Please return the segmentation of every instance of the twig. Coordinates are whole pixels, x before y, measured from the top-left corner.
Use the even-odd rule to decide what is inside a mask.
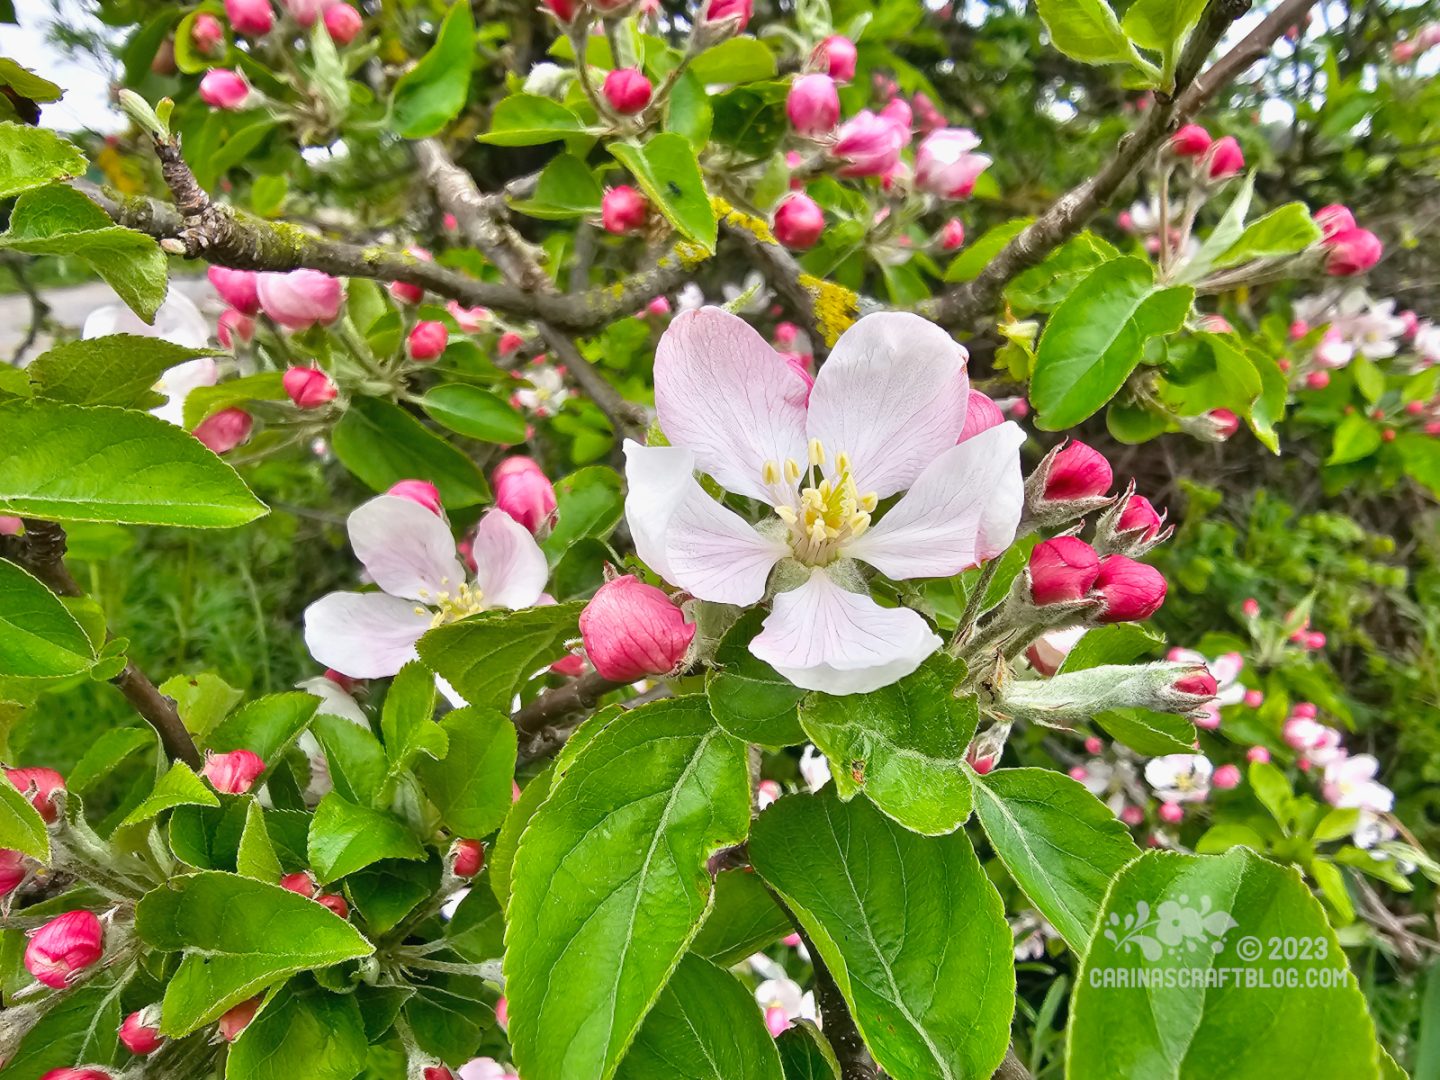
[[[803,283],[805,272],[796,259],[774,239],[759,235],[753,229],[732,220],[727,216],[725,223],[726,232],[738,240],[762,274],[784,299],[803,324],[809,336],[816,360],[823,360],[828,351],[825,336],[818,323],[816,308],[817,298]]]
[[[18,366],[39,336],[41,328],[50,314],[51,309],[30,280],[26,272],[27,259],[15,253],[6,253],[5,263],[11,271],[19,288],[28,298],[31,310],[31,317],[26,335],[14,352],[11,362],[14,366]]]
[[[554,737],[568,720],[593,709],[604,695],[625,685],[607,680],[596,672],[589,672],[561,686],[544,691],[530,703],[513,713],[511,718],[522,741],[522,755],[531,760],[544,755],[544,750],[538,745]],[[568,737],[569,730],[564,730],[564,736]]]

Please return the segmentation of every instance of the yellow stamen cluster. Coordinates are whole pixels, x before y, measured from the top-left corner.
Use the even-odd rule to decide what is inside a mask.
[[[449,590],[435,592],[420,590],[422,601],[438,610],[432,612],[429,608],[416,605],[415,612],[421,615],[432,614],[431,628],[460,620],[486,610],[483,591],[477,586],[462,582],[453,592]],[[447,579],[443,584],[449,584]]]
[[[869,527],[879,499],[875,493],[860,494],[848,455],[841,453],[835,456],[832,476],[822,477],[819,471],[828,457],[819,439],[811,439],[808,449],[808,470],[792,459],[787,459],[782,466],[767,461],[763,468],[764,482],[771,486],[778,484],[782,476],[791,486],[805,476],[807,483],[800,491],[798,507],[782,503],[776,505],[776,513],[790,529],[790,543],[797,559],[806,565],[823,566],[837,558],[844,543],[861,536]]]

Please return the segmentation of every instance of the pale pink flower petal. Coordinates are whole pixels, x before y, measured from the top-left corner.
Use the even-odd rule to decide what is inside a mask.
[[[745,520],[713,499],[691,478],[685,497],[672,514],[665,536],[666,558],[674,583],[701,599],[722,603],[744,605],[755,603],[763,597],[770,571],[778,561],[791,553],[784,541],[763,536]]]
[[[444,519],[409,499],[382,494],[363,504],[349,515],[347,523],[352,549],[377,585],[391,595],[434,603],[438,594],[455,592],[466,579],[465,572],[457,557],[455,541]]]
[[[676,447],[647,447],[628,439],[625,444],[627,492],[625,504],[626,519],[639,557],[648,566],[667,580],[673,582],[666,551],[665,538],[671,518],[694,482],[695,455],[690,451]]]
[[[431,627],[432,613],[407,600],[382,593],[334,592],[311,604],[305,611],[305,641],[311,655],[317,662],[353,678],[377,678],[393,676],[408,662],[416,657],[415,642]]]
[[[475,584],[481,591],[481,600],[487,608],[501,607],[516,610],[533,606],[542,595],[549,572],[545,556],[528,530],[503,511],[491,510],[483,516],[473,532],[472,552],[476,565]]]

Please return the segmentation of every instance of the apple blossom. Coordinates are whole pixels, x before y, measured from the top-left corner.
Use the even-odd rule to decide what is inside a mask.
[[[1178,802],[1162,802],[1156,813],[1162,822],[1173,825],[1182,823],[1185,815],[1184,808]]]
[[[1067,501],[1094,498],[1106,495],[1113,484],[1113,472],[1107,459],[1098,451],[1079,441],[1071,441],[1055,454],[1045,479],[1043,494],[1045,499],[1053,501]]]
[[[160,1032],[160,1006],[150,1005],[127,1015],[119,1030],[119,1040],[131,1053],[143,1056],[151,1054],[158,1050],[165,1041]]]
[[[427,363],[438,359],[444,352],[448,344],[448,331],[444,324],[438,321],[422,320],[413,327],[408,336],[406,344],[407,355],[416,363]]]
[[[77,910],[58,915],[30,933],[24,954],[24,967],[37,981],[51,988],[65,989],[85,970],[97,963],[103,955],[104,926],[91,911]]]
[[[990,165],[992,160],[988,155],[971,153],[981,142],[971,130],[946,128],[932,132],[921,143],[916,154],[916,184],[920,189],[945,198],[956,199],[966,198],[972,193],[977,179]]]
[[[243,409],[233,407],[218,411],[199,423],[192,432],[199,441],[214,453],[222,455],[231,451],[249,439],[253,426],[253,417]]]
[[[908,140],[908,133],[890,120],[864,109],[840,127],[835,144],[831,147],[830,154],[842,164],[839,174],[848,177],[878,176],[888,172],[899,162],[901,153]]]
[[[1216,768],[1211,779],[1214,787],[1223,790],[1233,789],[1240,784],[1242,777],[1239,768],[1233,764],[1226,764]]]
[[[422,1080],[456,1080],[455,1074],[447,1067],[442,1064],[438,1065],[428,1066],[424,1068],[421,1074]]]
[[[939,328],[912,314],[880,313],[864,316],[839,338],[806,403],[803,381],[746,322],[717,308],[679,315],[661,338],[655,361],[656,408],[668,446],[649,448],[627,440],[627,518],[640,557],[666,580],[703,600],[746,606],[773,595],[772,610],[749,650],[798,686],[839,694],[870,691],[908,675],[942,643],[922,616],[907,607],[883,608],[869,596],[854,560],[865,562],[891,578],[946,577],[1000,554],[1014,539],[1024,499],[1018,452],[1024,433],[1008,422],[957,445],[968,405],[967,352]],[[693,478],[698,469],[726,489],[769,505],[775,514],[758,529],[714,500]],[[903,497],[875,522],[879,501],[904,492]]]
[[[478,839],[460,839],[453,844],[450,851],[450,863],[452,872],[458,877],[469,878],[476,876],[484,866],[484,846]]]
[[[399,303],[409,305],[419,305],[424,297],[425,291],[423,287],[412,283],[397,280],[389,283],[387,289],[392,297]],[[425,248],[415,246],[406,247],[406,253],[419,262],[433,262],[433,254]]]
[[[606,191],[602,199],[602,223],[606,231],[619,235],[634,232],[644,225],[648,217],[649,210],[647,201],[635,188],[628,185],[619,185]]]
[[[1237,433],[1240,427],[1240,419],[1234,412],[1228,409],[1220,408],[1209,411],[1208,417],[1214,425],[1217,438],[1222,441],[1227,440]]]
[[[337,318],[345,294],[339,279],[318,271],[302,268],[285,273],[261,272],[257,285],[257,292],[262,311],[281,326],[302,331],[318,323],[331,323]]]
[[[1183,649],[1171,649],[1166,658],[1174,662],[1204,665],[1208,673],[1209,685],[1205,692],[1211,699],[1201,706],[1205,714],[1194,719],[1198,726],[1211,730],[1218,728],[1221,722],[1221,708],[1240,704],[1246,697],[1246,688],[1237,681],[1244,666],[1244,659],[1239,653],[1231,652],[1214,659],[1207,659],[1202,653]]]
[[[318,887],[312,875],[304,870],[283,876],[278,883],[280,887],[308,898],[314,898],[318,891]]]
[[[879,117],[889,121],[902,132],[906,144],[910,141],[913,118],[913,112],[909,104],[902,97],[894,97],[880,110]]]
[[[397,482],[387,490],[386,495],[408,500],[427,509],[433,514],[443,516],[443,506],[438,488],[429,481],[412,479]]]
[[[524,337],[515,331],[507,331],[501,334],[497,342],[497,352],[503,358],[514,354],[524,345]]]
[[[1045,632],[1027,648],[1026,657],[1032,667],[1041,674],[1047,676],[1054,675],[1070,652],[1087,631],[1086,627],[1079,626]]]
[[[519,1076],[490,1057],[473,1058],[459,1069],[459,1080],[519,1080]]]
[[[215,108],[226,110],[237,110],[244,107],[250,96],[251,90],[249,84],[241,74],[227,69],[212,69],[202,78],[199,87],[199,95],[202,101]]]
[[[21,886],[29,874],[23,853],[12,849],[0,848],[0,901],[8,896]]]
[[[228,309],[219,316],[217,323],[216,336],[224,348],[233,350],[237,344],[247,344],[253,339],[255,332],[255,320],[233,309]],[[199,360],[186,362],[193,364]],[[203,361],[210,358],[198,358]],[[213,360],[209,363],[214,366]]]
[[[599,674],[613,682],[632,682],[648,676],[669,674],[682,663],[697,629],[662,590],[642,582],[631,574],[608,581],[600,587],[580,615],[579,626],[587,655]]]
[[[269,0],[224,0],[224,6],[227,17],[236,32],[249,36],[262,36],[269,33],[274,24],[274,12]]]
[[[1231,178],[1241,172],[1245,166],[1244,156],[1237,140],[1232,136],[1225,136],[1214,143],[1208,151],[1208,175],[1211,180],[1219,181]]]
[[[562,371],[554,366],[542,365],[526,371],[525,378],[529,385],[517,391],[514,396],[516,404],[538,417],[544,418],[555,415],[561,407],[574,393],[566,386]]]
[[[336,398],[338,391],[334,381],[324,372],[317,368],[294,366],[285,371],[282,381],[286,393],[297,407],[303,409],[317,409]]]
[[[356,8],[347,3],[336,3],[326,9],[323,16],[323,22],[326,30],[334,42],[341,47],[350,45],[363,29],[363,17]]]
[[[798,250],[805,250],[817,243],[825,228],[825,220],[823,212],[817,203],[806,194],[797,192],[789,195],[780,203],[774,214],[773,227],[777,239],[786,247]]]
[[[574,19],[578,6],[578,0],[543,0],[545,8],[562,24],[568,24]]]
[[[1335,761],[1325,765],[1321,791],[1326,801],[1339,808],[1357,808],[1375,813],[1389,813],[1394,808],[1394,794],[1389,788],[1375,780],[1379,767],[1378,759],[1368,754],[1361,754]]]
[[[618,114],[627,116],[639,113],[649,104],[653,91],[651,81],[637,68],[617,68],[608,73],[603,83],[602,91],[607,102]]]
[[[341,894],[326,893],[314,897],[315,901],[329,910],[342,919],[348,918],[349,912],[349,904]]]
[[[58,771],[43,767],[25,767],[4,770],[6,778],[11,785],[23,794],[47,824],[58,820],[60,809],[55,799],[55,793],[65,791],[64,778]]]
[[[16,536],[21,534],[24,528],[22,519],[16,516],[10,515],[0,515],[0,536]]]
[[[1180,157],[1199,157],[1209,150],[1213,139],[1204,127],[1193,123],[1182,126],[1170,139],[1170,148],[1173,153]]]
[[[191,42],[197,52],[206,56],[214,56],[225,39],[225,29],[217,18],[207,12],[200,12],[191,24]]]
[[[982,392],[971,389],[968,394],[965,420],[957,442],[963,442],[993,428],[1001,425],[1005,422],[1004,415],[996,403]]]
[[[1335,233],[1324,241],[1328,250],[1325,265],[1326,273],[1332,276],[1352,276],[1369,270],[1379,262],[1383,252],[1383,245],[1375,234],[1365,229],[1352,228]]]
[[[1090,545],[1075,537],[1065,536],[1041,542],[1032,550],[1027,569],[1032,601],[1038,606],[1075,601],[1085,598],[1099,573],[1099,560],[1095,551]]]
[[[810,792],[817,792],[833,779],[828,759],[813,744],[806,744],[802,751],[802,755],[798,766],[801,776]]]
[[[496,508],[508,514],[533,534],[537,534],[552,520],[557,504],[554,487],[536,462],[527,457],[515,456],[504,460],[492,471],[491,480]]]
[[[941,231],[939,241],[941,249],[947,251],[959,250],[964,245],[966,236],[963,223],[957,218],[951,218],[946,222]]]
[[[307,29],[314,25],[316,21],[336,0],[280,0],[281,4],[291,17],[303,28]]]
[[[255,752],[243,749],[222,753],[208,753],[201,773],[218,792],[237,795],[248,792],[267,765]]]
[[[1338,234],[1356,228],[1356,221],[1352,212],[1344,205],[1332,204],[1314,212],[1312,216],[1317,225],[1321,227],[1324,239],[1328,241]]]
[[[709,23],[719,23],[733,19],[738,20],[736,31],[744,31],[753,13],[753,0],[707,0],[704,10],[704,22]]]
[[[792,84],[786,99],[786,112],[792,126],[799,135],[812,138],[828,134],[838,123],[841,108],[835,80],[825,74],[813,73],[798,77]]]
[[[484,328],[491,320],[491,312],[483,306],[469,307],[464,307],[457,301],[451,300],[446,303],[446,311],[454,319],[461,330],[466,333],[475,333]]]
[[[821,41],[811,53],[810,65],[824,70],[829,77],[839,82],[849,82],[855,77],[858,57],[858,51],[853,41],[842,35],[834,34]]]
[[[1101,560],[1099,573],[1093,587],[1104,603],[1098,618],[1105,623],[1139,621],[1149,618],[1162,606],[1167,590],[1167,584],[1162,574],[1154,568],[1119,555],[1111,555]]]
[[[1171,804],[1206,800],[1211,786],[1213,767],[1208,758],[1201,754],[1172,754],[1154,758],[1146,764],[1144,772],[1145,779],[1162,802]]]
[[[1164,523],[1164,518],[1145,497],[1131,494],[1116,522],[1116,530],[1122,533],[1137,532],[1142,541],[1152,541],[1160,532]]]
[[[246,315],[256,315],[260,309],[258,290],[258,275],[252,271],[230,269],[218,266],[210,266],[207,271],[208,280],[222,299],[231,307]]]
[[[312,656],[320,663],[354,678],[392,677],[415,656],[415,642],[433,627],[493,608],[519,609],[532,606],[540,599],[548,574],[546,559],[529,532],[506,513],[493,509],[483,516],[474,531],[473,550],[478,569],[472,582],[457,557],[455,541],[444,518],[409,499],[387,494],[372,499],[351,513],[347,525],[353,550],[381,592],[333,592],[308,606],[304,616],[305,639]]]
[[[1252,746],[1247,752],[1246,757],[1248,761],[1253,762],[1268,763],[1271,759],[1270,751],[1266,747],[1260,746]]]
[[[767,1028],[775,1038],[797,1019],[817,1020],[818,1016],[814,995],[789,978],[781,976],[776,978],[768,978],[758,984],[755,990],[755,997],[764,1015]]]
[[[112,1074],[104,1070],[84,1067],[61,1067],[48,1071],[41,1076],[38,1080],[113,1080]]]

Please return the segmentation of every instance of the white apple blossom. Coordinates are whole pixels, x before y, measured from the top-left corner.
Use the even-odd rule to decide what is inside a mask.
[[[809,789],[813,793],[818,791],[831,781],[832,777],[830,765],[826,757],[812,744],[807,744],[802,751],[799,770]]]
[[[1378,759],[1368,753],[1344,758],[1326,765],[1322,785],[1322,795],[1331,805],[1342,808],[1357,808],[1375,813],[1389,813],[1394,807],[1394,794],[1389,788],[1375,780],[1379,767]]]
[[[866,316],[842,335],[809,390],[805,379],[744,321],[714,307],[677,316],[662,338],[655,359],[656,409],[669,446],[649,447],[627,440],[627,519],[640,557],[666,580],[703,600],[748,607],[770,597],[773,608],[749,649],[797,686],[839,694],[872,691],[908,675],[942,643],[922,615],[907,607],[883,607],[871,598],[859,561],[894,579],[949,577],[999,554],[1013,542],[1024,499],[1018,450],[1025,437],[1015,423],[1001,424],[960,443],[968,396],[965,350],[939,328],[913,314],[879,313]],[[711,496],[694,477],[699,471],[724,489],[770,508],[757,526]],[[878,504],[896,494],[901,497],[881,515]]]
[[[126,334],[155,338],[188,348],[199,349],[207,347],[210,339],[209,323],[194,304],[184,294],[172,289],[158,310],[153,324],[146,324],[127,307],[120,304],[99,307],[88,316],[82,329],[82,338],[88,339],[118,334]],[[166,397],[165,404],[150,410],[152,414],[176,426],[183,426],[185,399],[193,389],[216,385],[220,370],[212,357],[200,357],[168,368],[152,388]]]
[[[793,980],[783,976],[764,980],[756,987],[755,996],[772,1036],[777,1035],[797,1019],[804,1019],[819,1023],[819,1016],[813,992],[805,990]]]
[[[529,385],[516,391],[513,396],[515,404],[534,416],[545,418],[556,414],[573,393],[566,385],[562,372],[553,365],[540,365],[524,371],[523,377]]]
[[[1180,803],[1204,801],[1209,795],[1213,765],[1203,754],[1171,754],[1152,759],[1145,767],[1145,778],[1162,802]]]
[[[458,1071],[460,1080],[520,1080],[516,1074],[490,1057],[482,1057],[472,1059],[464,1065],[460,1066]]]

